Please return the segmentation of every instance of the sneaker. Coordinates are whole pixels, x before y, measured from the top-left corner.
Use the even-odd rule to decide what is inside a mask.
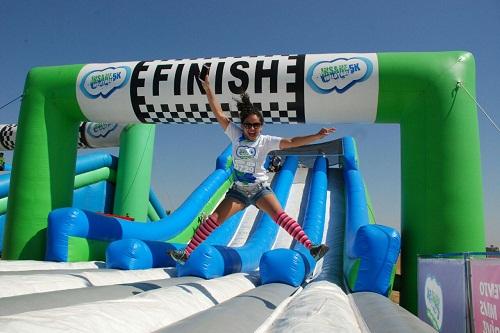
[[[207,213],[203,212],[202,211],[198,217],[198,225],[200,225],[210,216]]]
[[[188,258],[188,257],[184,250],[171,250],[167,252],[173,260],[182,265],[184,265]]]
[[[311,256],[315,259],[316,263],[318,261],[328,252],[329,248],[328,246],[324,244],[319,244],[321,245],[314,245],[311,247],[310,252]]]

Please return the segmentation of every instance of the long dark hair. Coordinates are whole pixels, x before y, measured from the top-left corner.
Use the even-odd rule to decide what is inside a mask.
[[[243,124],[246,119],[246,118],[253,114],[257,116],[262,124],[264,123],[264,119],[262,114],[260,110],[254,105],[251,103],[249,95],[245,92],[244,92],[240,94],[240,100],[236,100],[237,104],[237,109],[238,109],[241,122]]]

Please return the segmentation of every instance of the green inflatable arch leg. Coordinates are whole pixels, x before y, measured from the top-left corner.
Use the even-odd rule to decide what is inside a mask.
[[[85,120],[76,101],[75,83],[77,75],[82,65],[59,67],[34,68],[30,71],[26,81],[19,120],[19,130],[17,134],[8,205],[3,257],[7,259],[43,259],[46,239],[45,234],[48,213],[57,207],[71,206],[71,202],[75,171],[77,133],[80,122]],[[31,221],[21,226],[18,221]]]
[[[122,132],[120,139],[120,158],[118,163],[118,167],[115,196],[114,201],[114,213],[119,215],[132,217],[137,221],[147,221],[152,164],[154,147],[155,125],[149,124],[134,124],[126,127]]]
[[[401,138],[402,200],[402,279],[401,304],[413,313],[417,313],[417,255],[425,254],[484,250],[483,199],[480,166],[479,137],[476,108],[474,102],[463,89],[458,89],[457,82],[462,81],[470,91],[475,91],[475,68],[473,56],[465,52],[449,52],[445,53],[425,53],[379,54],[380,76],[380,85],[377,123],[400,123]]]

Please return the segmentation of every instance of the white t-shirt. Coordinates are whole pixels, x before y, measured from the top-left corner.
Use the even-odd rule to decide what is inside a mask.
[[[268,179],[264,165],[267,156],[270,151],[278,150],[282,138],[280,137],[265,135],[261,135],[254,141],[245,139],[242,129],[230,121],[224,133],[231,139],[232,145],[232,154],[234,169],[235,181],[237,185],[248,185],[266,182]]]

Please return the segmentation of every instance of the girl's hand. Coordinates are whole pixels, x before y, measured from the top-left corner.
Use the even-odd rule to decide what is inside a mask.
[[[318,138],[321,139],[330,134],[335,132],[337,130],[334,128],[323,128],[316,134],[320,137]]]
[[[207,73],[204,79],[202,79],[198,77],[198,79],[201,83],[203,88],[207,94],[210,89],[209,78],[208,80],[209,73]]]

